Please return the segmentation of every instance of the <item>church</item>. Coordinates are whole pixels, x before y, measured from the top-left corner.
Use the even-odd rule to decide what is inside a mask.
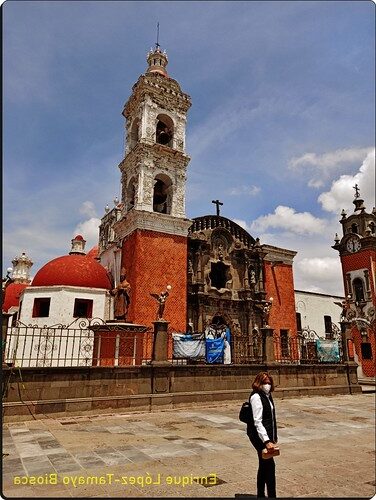
[[[167,72],[168,55],[158,46],[147,55],[148,68],[135,84],[122,113],[125,119],[125,145],[124,158],[119,166],[122,186],[122,201],[102,217],[99,239],[99,259],[118,283],[122,269],[131,287],[131,298],[127,320],[148,325],[155,321],[155,302],[150,293],[159,292],[169,285],[173,287],[164,312],[172,332],[203,332],[208,326],[224,324],[230,328],[234,344],[234,362],[249,359],[250,354],[244,351],[248,339],[267,324],[265,310],[270,310],[269,324],[278,335],[286,338],[297,334],[294,297],[293,265],[294,251],[263,244],[234,222],[220,215],[220,201],[215,199],[216,215],[205,215],[189,221],[185,211],[185,197],[187,173],[190,159],[185,144],[187,114],[191,104],[191,98]]]
[[[125,138],[124,157],[119,165],[122,189],[121,198],[111,210],[107,207],[101,220],[98,247],[85,254],[83,236],[77,235],[72,241],[72,248],[68,255],[55,259],[43,266],[30,284],[29,270],[33,262],[24,254],[14,261],[13,281],[6,290],[3,311],[9,314],[18,310],[17,319],[26,324],[45,325],[59,324],[68,325],[79,317],[90,318],[98,317],[105,322],[115,321],[113,292],[125,277],[128,288],[128,299],[124,321],[151,329],[156,319],[156,297],[168,291],[163,308],[164,317],[168,322],[168,358],[173,358],[173,334],[228,331],[231,339],[231,363],[238,364],[261,362],[260,345],[263,330],[272,332],[275,354],[286,363],[303,359],[294,350],[306,325],[301,326],[294,289],[293,266],[295,251],[265,244],[233,221],[222,216],[220,212],[222,201],[213,200],[217,214],[207,214],[190,220],[186,215],[185,200],[187,174],[190,158],[186,149],[186,127],[191,98],[167,72],[168,57],[158,44],[147,55],[147,68],[134,85],[122,112],[125,122]],[[339,251],[342,264],[346,296],[341,317],[350,334],[340,356],[346,352],[347,359],[358,359],[366,376],[374,376],[375,344],[374,324],[375,280],[375,209],[368,214],[357,190],[354,215],[342,214],[343,238],[336,237],[334,249]],[[325,330],[318,332],[320,338],[327,336],[333,340],[332,319],[324,313]],[[150,360],[152,348],[151,341],[148,336],[142,357]],[[313,339],[302,339],[308,360],[309,345]],[[332,297],[327,295],[326,303],[333,302]],[[342,334],[337,327],[337,340]]]

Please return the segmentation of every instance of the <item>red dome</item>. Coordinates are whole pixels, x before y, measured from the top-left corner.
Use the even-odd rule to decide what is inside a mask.
[[[60,285],[77,286],[95,288],[111,289],[111,285],[105,269],[95,260],[84,255],[73,254],[56,258],[44,265],[36,274],[32,282],[32,286],[47,286]]]
[[[87,257],[95,259],[98,258],[98,246],[94,246],[94,247],[90,249],[90,251],[86,254],[86,258]]]
[[[19,307],[19,301],[22,291],[30,285],[23,283],[11,283],[6,287],[5,292],[4,301],[2,307],[2,311],[7,312],[13,306]]]

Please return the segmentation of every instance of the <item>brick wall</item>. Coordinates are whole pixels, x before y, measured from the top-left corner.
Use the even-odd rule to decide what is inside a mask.
[[[278,335],[281,329],[289,330],[289,335],[294,336],[297,334],[294,287],[293,270],[291,265],[280,263],[265,262],[264,273],[265,271],[265,289],[267,293],[266,300],[273,296],[273,304],[270,313],[269,323]]]
[[[136,230],[123,241],[122,266],[126,268],[127,279],[132,287],[131,294],[131,301],[128,314],[128,320],[138,324],[152,326],[152,322],[156,320],[158,304],[155,298],[151,297],[150,293],[160,293],[166,290],[166,285],[171,285],[172,289],[166,302],[164,318],[170,322],[169,331],[186,332],[187,314],[187,237],[170,235],[146,230]],[[147,345],[144,353],[147,358],[151,350],[151,345]],[[170,338],[169,347],[169,355],[172,356],[172,343]]]

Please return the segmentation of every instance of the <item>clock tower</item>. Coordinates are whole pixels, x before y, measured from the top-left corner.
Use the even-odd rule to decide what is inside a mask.
[[[155,49],[151,49],[147,56],[148,67],[132,88],[132,93],[125,105],[122,113],[125,119],[125,145],[124,158],[119,165],[121,173],[122,197],[117,209],[121,211],[113,222],[113,239],[122,256],[116,271],[115,283],[119,282],[120,268],[125,273],[131,289],[127,321],[149,325],[156,320],[157,304],[151,293],[162,293],[168,285],[172,287],[166,302],[165,317],[170,323],[170,331],[186,332],[187,323],[187,235],[191,222],[185,216],[185,195],[186,171],[190,158],[186,153],[185,142],[186,114],[191,105],[191,97],[182,91],[178,82],[169,76],[166,69],[168,62],[167,55],[157,43]],[[105,257],[107,245],[105,241],[101,248]]]
[[[375,319],[376,287],[375,283],[376,275],[376,211],[374,207],[371,213],[367,213],[364,204],[364,200],[360,197],[359,188],[355,185],[354,211],[349,217],[343,209],[340,222],[344,233],[341,239],[336,233],[334,249],[338,250],[341,261],[345,293],[348,311],[346,319],[350,321],[351,331],[351,336],[359,362],[365,376],[375,376],[376,347],[375,342]]]

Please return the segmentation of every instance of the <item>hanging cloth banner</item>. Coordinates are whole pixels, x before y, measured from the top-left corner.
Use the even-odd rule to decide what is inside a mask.
[[[205,359],[205,340],[203,334],[184,334],[172,333],[173,343],[173,356],[175,359],[188,358],[194,359],[197,358],[201,358]]]
[[[336,362],[334,363],[340,362],[339,347],[338,341],[334,340],[317,339],[316,341],[317,355],[320,362]]]
[[[214,339],[206,338],[205,343],[206,341],[206,361],[209,363],[223,363],[224,347],[224,338],[220,338]]]

